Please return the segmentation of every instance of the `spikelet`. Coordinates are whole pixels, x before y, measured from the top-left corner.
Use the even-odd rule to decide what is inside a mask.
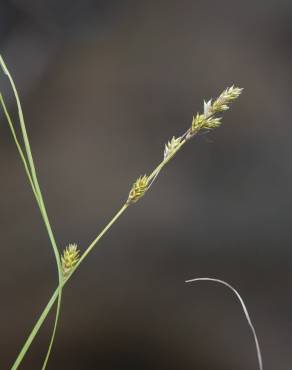
[[[198,132],[203,129],[208,130],[219,127],[221,124],[222,117],[215,117],[215,114],[221,112],[225,111],[229,109],[229,104],[234,100],[241,94],[243,89],[237,87],[231,86],[223,91],[219,97],[212,104],[212,100],[207,101],[209,102],[204,101],[204,113],[202,114],[197,113],[197,115],[193,117],[192,123],[188,133],[187,138],[188,139],[195,135]]]
[[[164,155],[164,159],[168,158],[170,155],[174,153],[174,152],[178,147],[182,140],[182,138],[180,137],[177,138],[173,137],[165,146]]]
[[[65,249],[61,258],[63,275],[65,277],[69,275],[69,274],[76,265],[80,257],[79,255],[80,251],[79,252],[77,244],[69,244]]]
[[[197,115],[193,117],[191,128],[192,133],[193,133],[197,132],[203,128],[204,128],[206,122],[206,118],[204,114],[201,114],[197,113]]]
[[[129,204],[131,203],[135,203],[145,194],[148,189],[149,181],[147,176],[145,174],[143,177],[141,176],[135,181],[133,185],[129,194],[127,203]]]
[[[233,100],[237,99],[244,89],[232,86],[230,87],[225,89],[220,95],[214,102],[212,106],[212,110],[213,114],[218,112],[222,112],[228,110],[229,108],[228,104],[230,104]]]
[[[208,130],[216,128],[220,126],[222,122],[221,123],[222,117],[211,117],[207,119],[205,123],[204,129]]]

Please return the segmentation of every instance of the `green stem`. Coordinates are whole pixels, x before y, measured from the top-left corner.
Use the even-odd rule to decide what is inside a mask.
[[[71,277],[76,270],[88,255],[99,241],[107,232],[111,227],[125,211],[128,208],[129,204],[127,203],[125,203],[112,219],[101,232],[93,241],[82,255],[78,262],[68,277],[67,280]]]

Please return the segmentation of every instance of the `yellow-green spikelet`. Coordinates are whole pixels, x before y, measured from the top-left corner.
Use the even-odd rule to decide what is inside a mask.
[[[142,176],[137,179],[134,183],[128,197],[128,203],[134,203],[138,201],[146,192],[148,189],[149,181],[147,176],[145,174],[142,178]]]
[[[69,244],[65,249],[61,258],[63,275],[66,276],[69,274],[76,265],[78,261],[80,256],[79,257],[80,250],[79,252],[77,244]]]

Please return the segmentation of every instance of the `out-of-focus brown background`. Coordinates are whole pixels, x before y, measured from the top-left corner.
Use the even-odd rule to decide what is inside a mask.
[[[239,304],[228,290],[210,283],[186,285],[184,279],[206,276],[221,278],[235,286],[245,299],[256,327],[263,353],[265,370],[291,370],[292,316],[292,110],[291,97],[292,75],[292,2],[275,0],[217,1],[143,1],[53,0],[41,2],[30,0],[2,0],[0,12],[0,50],[12,72],[20,92],[40,181],[60,249],[70,242],[77,242],[83,251],[125,200],[132,182],[141,174],[149,172],[162,159],[163,145],[171,136],[183,133],[190,124],[192,115],[202,108],[203,99],[215,97],[226,87],[234,83],[245,88],[244,94],[224,116],[224,126],[208,135],[196,137],[167,167],[146,197],[126,213],[96,248],[65,289],[60,323],[49,369],[62,370],[130,370],[134,369],[185,370],[252,370],[258,368],[253,340]],[[5,120],[1,113],[0,136],[0,235],[1,255],[0,286],[1,292],[0,369],[9,369],[22,345],[57,284],[57,275],[53,253]],[[31,370],[40,369],[52,328],[52,314],[31,349],[21,368]],[[7,79],[1,74],[0,85],[10,110],[16,116],[15,104]]]

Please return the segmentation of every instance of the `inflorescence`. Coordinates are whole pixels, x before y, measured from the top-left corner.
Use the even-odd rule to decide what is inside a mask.
[[[183,145],[200,131],[203,130],[211,130],[218,127],[222,124],[222,117],[217,117],[216,115],[229,109],[229,106],[231,102],[239,97],[243,90],[244,89],[233,86],[225,89],[213,103],[210,99],[208,102],[204,101],[204,109],[203,113],[197,113],[197,115],[193,117],[191,127],[186,132],[186,133],[179,137],[174,137],[165,145],[164,154],[164,160],[149,176],[145,175],[143,177],[139,177],[134,183],[131,189],[128,197],[127,204],[135,203],[142,197],[143,197],[152,184],[152,183],[166,163],[170,160]]]

